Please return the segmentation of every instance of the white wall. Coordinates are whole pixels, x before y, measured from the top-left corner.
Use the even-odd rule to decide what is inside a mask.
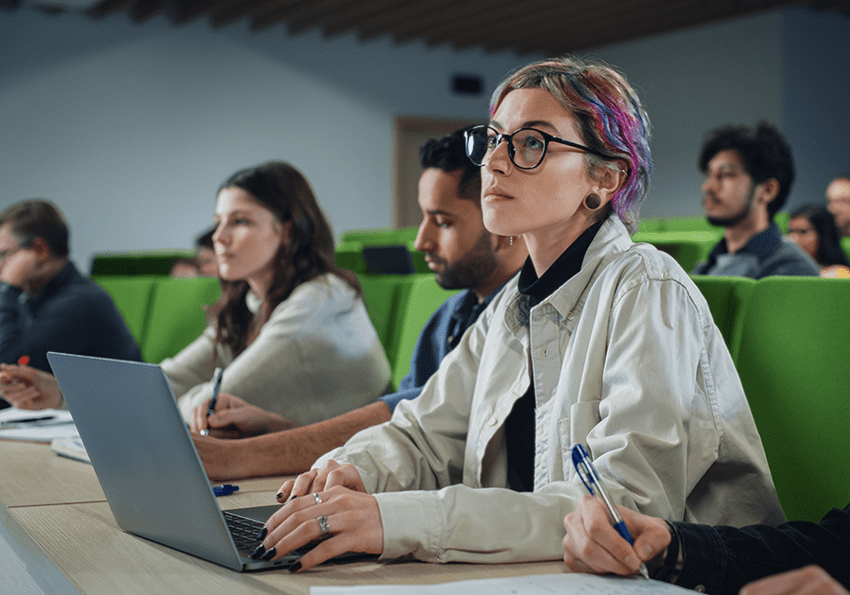
[[[93,252],[190,246],[194,236],[211,222],[214,190],[234,170],[272,158],[289,159],[307,174],[337,231],[392,224],[391,177],[392,125],[395,115],[485,119],[489,92],[508,71],[539,56],[493,55],[413,44],[397,46],[387,39],[362,44],[353,36],[325,40],[316,32],[290,38],[282,27],[254,35],[243,25],[214,30],[203,20],[177,29],[161,18],[136,26],[121,14],[97,22],[74,14],[54,18],[24,9],[0,14],[0,208],[29,197],[53,198],[64,209],[73,229],[72,250],[81,269],[87,270]],[[850,90],[850,17],[800,8],[772,12],[585,52],[620,66],[645,100],[653,125],[654,174],[651,192],[642,211],[645,217],[701,213],[696,158],[704,133],[715,126],[771,120],[789,136],[798,165],[798,178],[788,206],[820,199],[831,172],[850,168],[850,110],[845,109]],[[448,81],[453,73],[481,74],[487,92],[475,99],[451,94]]]
[[[773,12],[618,45],[597,48],[588,54],[618,66],[638,89],[650,116],[652,136],[653,172],[651,190],[641,210],[643,217],[701,214],[700,193],[701,175],[696,164],[705,131],[727,124],[752,124],[764,118],[780,125],[782,88],[781,13]]]
[[[0,14],[0,179],[4,180],[0,208],[29,197],[51,198],[64,210],[72,229],[72,252],[79,267],[87,272],[92,254],[103,251],[190,247],[196,234],[211,224],[215,190],[220,182],[239,168],[275,158],[291,161],[309,177],[336,230],[391,225],[392,125],[397,114],[486,119],[488,94],[472,98],[454,95],[449,88],[453,73],[479,73],[489,90],[509,71],[530,60],[507,53],[460,52],[414,44],[398,48],[385,39],[362,45],[352,36],[326,41],[315,33],[289,38],[281,28],[253,36],[241,25],[215,31],[204,21],[176,29],[163,19],[136,26],[121,14],[99,22],[75,15],[49,17],[26,10]]]

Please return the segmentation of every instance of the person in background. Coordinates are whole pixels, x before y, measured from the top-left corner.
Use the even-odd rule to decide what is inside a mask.
[[[712,249],[706,262],[698,263],[692,274],[740,276],[758,279],[773,275],[798,275],[815,276],[819,274],[818,266],[791,241],[783,236],[773,218],[786,201],[794,176],[794,170],[790,147],[776,128],[763,121],[755,128],[730,126],[710,131],[699,156],[699,166],[705,177],[702,187],[704,209],[709,223],[724,228],[724,238]]]
[[[388,387],[390,368],[365,308],[355,275],[334,266],[333,233],[305,177],[289,163],[273,161],[239,171],[224,182],[217,193],[215,209],[216,230],[213,236],[222,288],[221,299],[210,309],[214,321],[201,336],[174,357],[161,362],[185,419],[190,422],[195,407],[211,398],[214,368],[224,368],[221,390],[285,417],[290,425],[314,423],[370,403]],[[53,407],[62,396],[45,383],[40,406]]]
[[[326,539],[299,559],[293,570],[305,569],[346,551],[380,554],[383,559],[410,557],[429,562],[512,562],[562,559],[563,517],[575,508],[587,490],[571,466],[570,447],[576,442],[585,442],[615,502],[668,519],[744,525],[756,522],[778,524],[784,520],[761,443],[731,356],[702,295],[686,272],[668,255],[629,238],[638,226],[637,211],[649,183],[648,118],[634,90],[618,72],[604,64],[568,57],[534,63],[509,76],[494,92],[488,124],[467,131],[467,155],[481,168],[483,223],[492,234],[525,239],[530,258],[443,360],[416,400],[399,403],[389,422],[360,431],[342,447],[324,455],[310,471],[282,484],[278,500],[286,503],[268,521],[255,557],[272,560],[320,537]]]
[[[599,499],[588,496],[581,501],[577,509],[565,517],[564,562],[574,572],[629,575],[636,572],[641,562],[646,563],[651,577],[715,595],[731,595],[739,592],[743,595],[847,595],[850,587],[850,568],[847,557],[850,550],[850,503],[843,509],[834,508],[818,523],[799,521],[785,523],[777,527],[758,525],[739,528],[667,521],[619,507],[620,512],[635,542],[633,547],[612,527],[607,510]]]
[[[197,277],[199,272],[197,263],[194,258],[180,257],[174,261],[170,269],[169,275],[173,278],[192,278]]]
[[[198,275],[204,277],[218,277],[218,264],[213,242],[213,235],[216,229],[213,227],[200,235],[196,240],[195,245],[196,254],[195,259],[198,271]]]
[[[439,140],[429,140],[421,147],[420,160],[423,169],[418,186],[418,200],[423,216],[415,243],[417,250],[423,252],[438,284],[445,289],[462,291],[448,298],[429,319],[418,337],[410,363],[410,370],[400,383],[397,392],[383,396],[376,402],[328,420],[284,431],[288,421],[229,395],[221,394],[215,414],[207,418],[207,402],[197,408],[192,427],[196,432],[208,425],[213,428],[210,437],[194,436],[197,449],[211,479],[232,479],[255,476],[292,474],[306,471],[319,456],[343,444],[357,431],[389,420],[398,402],[417,397],[442,360],[459,342],[464,332],[486,308],[500,289],[520,268],[528,253],[523,242],[494,235],[485,229],[482,221],[480,171],[466,157],[462,130]],[[237,440],[221,440],[212,436],[240,437],[255,436]]]
[[[839,233],[832,215],[827,208],[821,205],[806,205],[791,213],[788,225],[788,236],[810,256],[815,260],[820,267],[820,277],[850,277],[850,264],[840,242]]]
[[[850,174],[841,174],[831,181],[826,190],[827,207],[832,214],[840,233],[841,237],[850,237]]]
[[[38,395],[36,385],[43,381],[50,382],[47,352],[54,351],[93,356],[140,361],[142,353],[109,295],[94,282],[82,276],[69,258],[69,229],[64,216],[54,204],[46,200],[34,199],[14,204],[0,213],[0,363],[0,390],[6,398],[22,408],[29,408]]]

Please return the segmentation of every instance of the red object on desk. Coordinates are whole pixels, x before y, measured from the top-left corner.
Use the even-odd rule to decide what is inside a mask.
[[[29,356],[25,355],[21,357],[20,357],[18,361],[18,364],[24,366],[28,365],[30,360]]]

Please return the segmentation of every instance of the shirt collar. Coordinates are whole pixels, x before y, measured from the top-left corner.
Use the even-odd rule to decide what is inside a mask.
[[[782,241],[782,234],[776,223],[772,222],[767,228],[753,236],[737,253],[749,253],[754,254],[759,257],[766,257],[773,253]],[[720,255],[728,253],[728,247],[725,237],[711,250],[708,263],[713,264]]]
[[[534,305],[538,304],[549,296],[581,270],[582,263],[589,247],[600,229],[604,221],[600,221],[593,225],[582,233],[539,278],[529,257],[520,272],[518,280],[518,289],[522,294],[527,295]]]
[[[560,316],[569,320],[575,320],[582,308],[592,283],[610,261],[615,259],[634,245],[625,226],[615,214],[605,220],[590,244],[582,261],[580,270],[558,288],[544,301],[557,311]],[[515,334],[519,332],[520,328],[527,325],[531,306],[529,297],[517,291],[507,298],[505,305],[505,324],[509,331]]]

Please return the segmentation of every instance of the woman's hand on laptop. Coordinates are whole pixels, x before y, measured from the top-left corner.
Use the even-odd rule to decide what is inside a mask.
[[[37,410],[61,407],[63,398],[57,382],[53,375],[25,365],[0,364],[0,391],[3,397],[14,406],[20,409]]]
[[[211,436],[219,438],[244,438],[289,429],[298,425],[295,422],[277,414],[265,410],[249,403],[236,396],[225,393],[220,393],[216,405],[215,413],[208,418],[209,400],[196,407],[191,422],[191,430],[196,433],[205,428],[209,427]]]
[[[285,489],[290,497],[281,509],[272,515],[266,524],[266,533],[253,557],[268,560],[276,559],[312,542],[319,541],[317,545],[301,557],[290,570],[294,571],[305,570],[334,557],[350,552],[381,554],[383,550],[383,529],[377,500],[373,495],[366,493],[359,475],[354,467],[329,461],[325,467],[300,475],[296,480],[285,482],[281,495]],[[319,480],[325,484],[325,489],[318,488]],[[305,486],[310,486],[303,492]]]
[[[329,489],[335,486],[342,486],[357,492],[368,493],[355,466],[349,464],[341,465],[334,460],[330,460],[323,466],[300,474],[293,480],[288,480],[283,483],[277,496],[278,501],[284,503],[297,497]]]

